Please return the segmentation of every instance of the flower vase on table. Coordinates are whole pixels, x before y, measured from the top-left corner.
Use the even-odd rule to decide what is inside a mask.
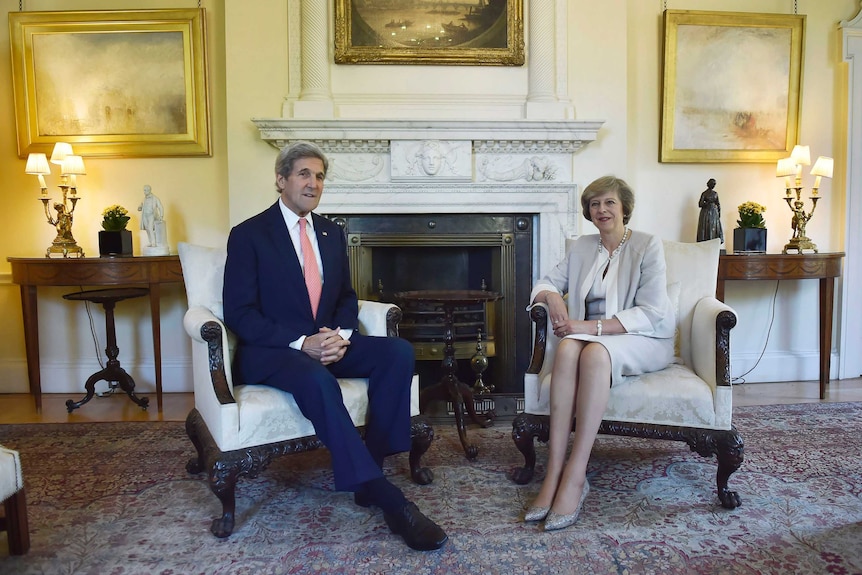
[[[103,212],[102,230],[98,233],[100,257],[129,257],[133,256],[132,233],[125,228],[130,218],[126,209],[118,205],[107,207]]]
[[[738,227],[733,230],[733,253],[766,253],[766,246],[767,232],[762,214],[767,208],[754,202],[745,202],[739,206],[739,219],[737,223]]]

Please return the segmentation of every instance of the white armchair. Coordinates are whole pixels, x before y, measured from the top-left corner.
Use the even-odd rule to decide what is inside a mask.
[[[235,349],[235,338],[223,324],[222,292],[226,250],[180,243],[178,247],[186,289],[189,308],[184,317],[185,330],[192,340],[192,354],[195,406],[186,419],[186,430],[198,453],[187,463],[189,473],[207,472],[210,489],[222,501],[223,515],[213,520],[211,531],[218,537],[229,537],[234,527],[236,482],[240,476],[256,477],[277,456],[311,450],[322,446],[310,421],[303,416],[291,394],[263,385],[233,385],[230,363]],[[429,484],[433,479],[432,471],[420,466],[420,459],[433,441],[433,428],[419,413],[418,376],[414,375],[411,394],[412,446],[409,457],[411,477],[418,484]],[[402,312],[397,306],[360,300],[359,318],[360,330],[367,335],[395,336]],[[344,401],[354,423],[359,427],[364,426],[367,407],[367,379],[339,379]]]
[[[715,298],[720,240],[716,239],[697,243],[664,242],[667,271],[668,292],[677,311],[676,362],[661,371],[646,374],[612,387],[609,402],[599,429],[600,433],[687,442],[692,450],[703,456],[718,456],[717,493],[723,507],[734,508],[740,505],[738,493],[728,490],[728,478],[742,464],[744,451],[743,440],[731,423],[732,403],[729,332],[736,325],[736,316],[732,309]],[[535,336],[532,360],[525,376],[525,410],[513,422],[513,440],[525,458],[525,466],[514,470],[512,480],[523,485],[532,479],[536,459],[534,439],[547,443],[549,436],[549,406],[550,384],[554,353],[559,340],[547,326],[548,311],[544,303],[531,308],[531,317],[535,324]]]
[[[23,555],[27,553],[30,547],[30,540],[24,484],[19,452],[0,446],[0,499],[3,503],[5,514],[0,520],[0,531],[6,531],[9,551],[10,555]]]

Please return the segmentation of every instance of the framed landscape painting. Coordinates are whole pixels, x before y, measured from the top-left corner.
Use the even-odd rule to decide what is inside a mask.
[[[343,64],[380,63],[395,64],[524,65],[524,43],[523,0],[465,0],[457,2],[439,2],[432,0],[335,0],[335,62]]]
[[[19,156],[23,158],[33,151],[49,153],[54,143],[61,141],[72,144],[76,152],[85,156],[143,157],[148,156],[206,156],[211,154],[205,46],[205,14],[203,9],[180,9],[176,10],[29,12],[9,12],[13,81]]]
[[[797,142],[805,26],[805,15],[798,15],[666,10],[664,14],[664,56],[660,162],[773,162],[788,156]]]

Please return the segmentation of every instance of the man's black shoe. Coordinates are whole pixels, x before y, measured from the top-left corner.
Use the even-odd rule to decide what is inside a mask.
[[[354,501],[356,505],[363,507],[370,507],[372,504],[370,497],[365,491],[355,491],[354,494]]]
[[[440,527],[422,513],[414,503],[408,503],[394,513],[384,513],[384,519],[392,532],[402,537],[407,545],[415,550],[426,551],[439,549],[446,543],[448,536]]]

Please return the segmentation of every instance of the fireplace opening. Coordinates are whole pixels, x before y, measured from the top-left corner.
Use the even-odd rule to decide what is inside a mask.
[[[458,378],[470,385],[476,378],[469,361],[476,352],[480,333],[489,368],[483,374],[484,383],[494,385],[494,394],[523,395],[523,375],[529,362],[531,325],[524,310],[530,292],[533,248],[534,214],[507,214],[361,215],[329,215],[347,234],[353,284],[360,299],[398,303],[404,311],[399,334],[412,343],[416,352],[420,384],[423,388],[437,382],[441,374],[444,334],[443,310],[431,304],[408,305],[395,299],[395,292],[421,290],[487,290],[501,293],[503,298],[495,302],[458,307],[455,311],[455,356],[458,360]]]

